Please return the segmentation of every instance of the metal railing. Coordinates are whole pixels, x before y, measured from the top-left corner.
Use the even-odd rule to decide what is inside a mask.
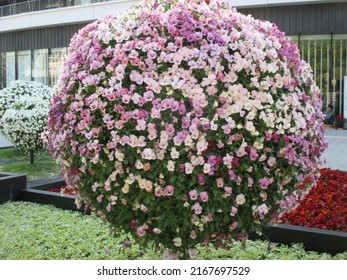
[[[111,0],[35,0],[13,4],[2,6],[0,6],[0,17],[10,16],[23,13],[27,13],[44,10],[60,8],[65,7],[82,5],[95,3],[113,1]]]

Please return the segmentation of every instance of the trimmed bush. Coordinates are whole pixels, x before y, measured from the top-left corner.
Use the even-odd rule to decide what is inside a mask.
[[[18,100],[11,104],[2,117],[1,120],[3,128],[3,132],[9,141],[17,147],[27,152],[30,156],[30,163],[34,164],[34,152],[43,147],[43,143],[41,139],[41,134],[47,129],[48,113],[49,113],[48,102],[40,97],[26,97]]]
[[[18,80],[12,82],[9,86],[5,88],[0,91],[0,132],[2,132],[2,123],[1,119],[5,112],[11,105],[13,103],[21,98],[34,96],[39,97],[45,100],[50,101],[52,97],[53,92],[51,88],[44,85],[42,83],[36,82]]]
[[[250,231],[258,231],[271,220],[278,210],[285,211],[293,207],[298,196],[305,194],[309,188],[299,189],[298,184],[308,176],[315,184],[321,155],[326,145],[323,138],[324,125],[322,119],[320,92],[313,80],[309,65],[300,59],[298,48],[274,24],[242,15],[222,1],[178,1],[149,1],[125,11],[117,12],[88,25],[77,33],[71,41],[50,114],[48,142],[51,150],[60,162],[67,185],[77,188],[79,199],[90,205],[101,218],[108,221],[116,233],[120,228],[142,241],[162,244],[170,250],[165,254],[172,257],[194,255],[195,245],[213,243],[216,247],[223,246],[232,238],[245,239]]]

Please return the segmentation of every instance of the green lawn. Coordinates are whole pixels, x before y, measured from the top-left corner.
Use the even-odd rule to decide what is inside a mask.
[[[0,166],[0,171],[7,172],[9,172],[21,174],[26,174],[28,180],[42,178],[51,178],[59,176],[59,168],[57,164],[53,161],[38,161],[33,164],[29,164],[24,162],[15,163],[7,165]]]
[[[19,161],[29,161],[29,159],[28,155],[24,152],[17,149],[1,149],[0,152],[0,162],[4,162]]]
[[[47,205],[42,205],[26,202],[8,202],[0,206],[0,260],[33,260],[57,259],[65,260],[80,259],[84,260],[91,259],[110,259],[114,260],[125,259],[129,260],[140,259],[162,259],[162,254],[154,249],[152,245],[145,247],[138,245],[126,233],[120,233],[117,238],[113,237],[99,218],[89,215],[83,215],[77,212],[63,210]],[[322,259],[327,260],[333,259],[338,260],[347,260],[347,252],[334,256],[305,251],[301,245],[297,244],[290,246],[278,245],[269,250],[269,242],[260,241],[246,241],[245,250],[240,242],[234,242],[231,250],[197,247],[200,259],[212,259],[273,260],[299,260],[303,259],[308,260]],[[122,243],[128,239],[133,244],[125,250]]]
[[[56,177],[60,175],[59,167],[48,152],[44,150],[41,150],[35,153],[35,163],[30,165],[30,160],[28,155],[24,152],[17,149],[2,149],[0,152],[0,171],[7,172],[17,173],[22,174],[26,174],[28,180],[34,179],[45,178],[49,178]],[[8,163],[10,164],[3,164]]]

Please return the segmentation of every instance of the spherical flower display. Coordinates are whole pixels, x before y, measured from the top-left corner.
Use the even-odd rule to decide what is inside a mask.
[[[11,104],[2,117],[1,120],[3,127],[3,132],[9,141],[17,147],[31,154],[32,164],[34,160],[33,154],[37,149],[42,148],[43,144],[40,137],[42,132],[47,129],[47,125],[49,109],[48,101],[40,97],[28,96],[30,97],[23,97]]]
[[[213,243],[219,247],[232,238],[243,238],[253,231],[258,231],[271,220],[278,210],[288,208],[288,197],[298,197],[297,187],[304,178],[309,177],[315,182],[321,155],[326,146],[323,136],[324,128],[322,118],[320,92],[313,80],[309,65],[300,59],[298,48],[274,24],[243,15],[222,1],[179,0],[148,2],[124,11],[116,12],[83,28],[72,38],[52,106],[49,121],[49,147],[63,168],[66,183],[76,188],[79,202],[85,202],[103,219],[107,220],[115,230],[122,229],[132,234],[140,240],[161,243],[174,258],[179,254],[194,255],[194,245]]]
[[[9,86],[5,88],[0,91],[0,132],[2,131],[3,127],[1,120],[1,118],[9,107],[16,101],[22,98],[33,96],[39,97],[45,100],[50,101],[52,98],[53,92],[51,88],[44,85],[44,84],[37,82],[17,80],[12,82]]]

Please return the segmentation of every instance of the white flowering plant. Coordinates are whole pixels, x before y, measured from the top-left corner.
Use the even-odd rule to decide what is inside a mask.
[[[29,81],[17,80],[12,82],[9,86],[1,90],[0,91],[0,133],[3,129],[2,121],[1,123],[1,118],[9,107],[16,101],[22,98],[33,96],[36,96],[48,101],[52,99],[53,92],[52,88],[48,87],[41,83],[37,82]]]
[[[117,12],[88,25],[72,38],[50,113],[48,140],[49,148],[60,162],[67,185],[77,189],[77,202],[85,202],[116,231],[121,228],[144,242],[153,241],[166,247],[165,258],[196,256],[195,245],[211,243],[224,247],[233,238],[244,239],[251,231],[260,231],[262,226],[267,224],[279,210],[283,211],[294,206],[299,184],[304,178],[310,177],[312,182],[316,181],[320,158],[326,146],[323,136],[324,129],[320,92],[313,80],[309,65],[301,60],[297,46],[271,23],[240,14],[223,1],[178,0],[146,2],[141,6],[135,6],[126,11]]]

